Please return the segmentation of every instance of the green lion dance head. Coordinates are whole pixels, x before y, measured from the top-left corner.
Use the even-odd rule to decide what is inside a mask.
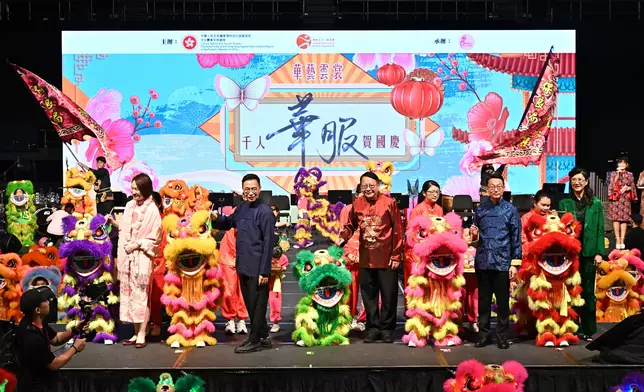
[[[351,316],[347,303],[350,293],[349,287],[352,280],[351,274],[345,267],[345,261],[343,257],[343,249],[334,246],[326,250],[319,250],[314,253],[308,250],[300,251],[293,269],[294,274],[298,281],[300,288],[307,294],[299,301],[295,314],[295,330],[293,334],[293,340],[300,346],[328,345],[349,344],[348,334],[350,330]]]
[[[168,373],[162,373],[157,386],[151,379],[140,377],[131,380],[128,386],[128,392],[205,392],[205,383],[201,378],[187,374],[179,378],[175,384],[170,374]]]
[[[7,186],[6,195],[8,198],[8,203],[6,211],[7,221],[7,229],[9,233],[16,236],[21,242],[23,246],[27,247],[34,244],[33,237],[37,226],[37,222],[35,214],[35,206],[33,202],[34,196],[34,190],[32,182],[27,180],[10,182]]]

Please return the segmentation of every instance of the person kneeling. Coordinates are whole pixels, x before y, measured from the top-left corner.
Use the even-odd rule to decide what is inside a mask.
[[[17,354],[20,365],[20,369],[18,373],[18,391],[42,392],[55,390],[58,376],[57,371],[68,363],[75,354],[85,350],[85,339],[75,339],[73,345],[57,358],[51,350],[51,345],[58,346],[66,343],[84,327],[84,322],[79,323],[79,329],[71,330],[57,333],[43,321],[48,315],[50,311],[50,298],[55,295],[48,286],[40,286],[27,290],[22,296],[20,302],[20,309],[24,316],[21,321],[15,339]]]

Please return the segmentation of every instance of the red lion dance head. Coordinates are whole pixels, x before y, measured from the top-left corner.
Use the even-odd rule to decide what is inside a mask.
[[[524,384],[528,377],[527,369],[517,361],[507,361],[501,365],[485,365],[473,359],[462,362],[457,368],[455,373],[455,377],[446,381],[443,386],[445,392],[468,392],[472,391],[481,392],[524,392]]]
[[[566,213],[560,218],[555,215],[543,216],[533,215],[524,228],[524,232],[530,241],[525,252],[519,276],[520,283],[517,288],[518,305],[524,319],[536,319],[537,339],[537,346],[567,346],[571,343],[576,343],[579,339],[574,335],[578,328],[575,321],[578,317],[572,307],[584,305],[581,296],[581,278],[578,272],[579,268],[578,254],[581,250],[581,244],[576,238],[580,229],[572,214]]]
[[[641,306],[639,298],[638,283],[640,279],[640,274],[644,271],[644,267],[639,250],[636,249],[632,251],[626,250],[615,250],[610,253],[608,261],[604,261],[598,266],[596,276],[596,307],[598,320],[604,322],[619,322],[632,315],[639,313]]]
[[[438,217],[429,218],[424,216],[417,217],[411,222],[407,237],[408,245],[412,248],[417,260],[412,266],[411,274],[405,292],[408,301],[407,320],[405,327],[408,334],[403,337],[403,341],[411,347],[423,347],[426,343],[427,337],[431,334],[436,346],[453,346],[462,343],[458,335],[458,326],[454,321],[459,318],[461,289],[465,282],[463,275],[464,265],[464,254],[468,247],[466,242],[462,237],[462,220],[456,213],[448,213],[444,218]]]

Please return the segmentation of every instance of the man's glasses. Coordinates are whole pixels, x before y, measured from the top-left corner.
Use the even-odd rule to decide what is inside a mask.
[[[505,186],[503,185],[499,185],[495,186],[488,186],[487,189],[490,190],[504,190],[505,188]]]
[[[363,185],[362,184],[361,189],[365,190],[370,189],[376,189],[377,185]]]
[[[253,187],[255,188],[244,188],[243,191],[245,193],[257,193],[259,189],[260,188]]]

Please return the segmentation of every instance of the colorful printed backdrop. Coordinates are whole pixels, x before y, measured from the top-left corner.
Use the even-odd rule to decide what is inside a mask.
[[[395,54],[325,53],[260,54],[67,54],[63,56],[63,91],[105,128],[123,165],[112,169],[112,183],[117,190],[129,191],[131,178],[140,171],[154,176],[157,186],[170,179],[181,178],[190,183],[198,183],[214,191],[240,190],[240,178],[249,171],[261,175],[263,188],[278,194],[292,193],[293,177],[301,165],[322,167],[329,189],[353,189],[368,160],[393,161],[397,172],[393,178],[393,191],[407,193],[407,181],[434,179],[440,183],[445,194],[478,194],[479,175],[465,170],[465,163],[484,144],[505,138],[518,125],[545,58],[545,53],[500,54],[496,53],[434,53]],[[574,165],[575,115],[575,54],[559,54],[561,62],[559,104],[542,165],[508,168],[509,188],[516,194],[535,192],[543,182],[565,181],[565,174]],[[103,152],[96,139],[72,145],[76,157],[90,165]],[[67,150],[64,157],[71,166],[75,161]]]

